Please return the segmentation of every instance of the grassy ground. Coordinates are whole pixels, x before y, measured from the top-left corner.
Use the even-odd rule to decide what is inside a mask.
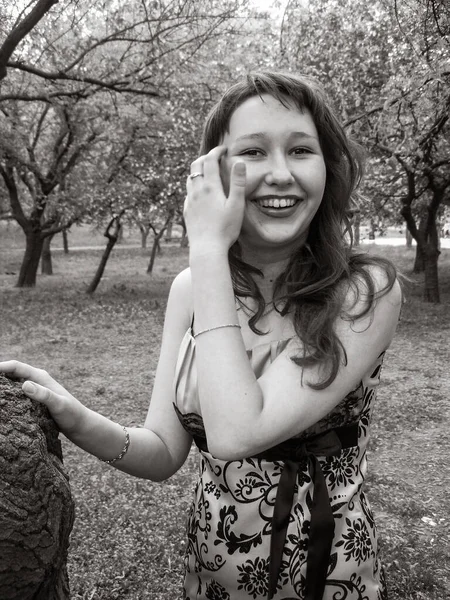
[[[47,369],[89,406],[124,424],[141,424],[145,416],[158,354],[166,298],[172,277],[187,264],[187,252],[166,245],[151,277],[144,275],[149,253],[136,248],[125,247],[115,250],[99,289],[92,298],[83,293],[100,260],[101,250],[73,251],[67,256],[55,251],[53,277],[39,277],[37,289],[19,290],[13,287],[18,271],[22,253],[11,237],[3,236],[1,243],[0,288],[2,295],[0,358],[17,358]],[[398,333],[387,357],[375,414],[370,448],[368,490],[378,524],[392,600],[442,600],[450,598],[450,469],[449,349],[450,323],[450,250],[441,254],[442,305],[424,305],[420,299],[420,284],[411,284]],[[65,462],[76,503],[77,516],[71,539],[69,567],[73,600],[175,600],[180,597],[185,520],[195,477],[196,459],[193,451],[181,472],[161,485],[133,479],[107,466],[64,441]],[[386,254],[406,271],[412,263],[414,251],[403,248],[377,247],[376,252]],[[78,233],[77,244],[103,244],[100,235],[93,241]]]

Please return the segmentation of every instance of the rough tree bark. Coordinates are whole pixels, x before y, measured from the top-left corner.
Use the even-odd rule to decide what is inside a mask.
[[[69,537],[74,519],[74,505],[67,476],[63,468],[61,447],[56,426],[45,407],[29,399],[22,393],[20,383],[10,381],[0,373],[0,599],[5,600],[68,600],[70,596],[66,565]]]

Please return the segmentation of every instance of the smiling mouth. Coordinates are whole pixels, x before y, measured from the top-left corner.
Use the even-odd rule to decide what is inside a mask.
[[[292,207],[303,200],[299,197],[295,196],[263,196],[265,197],[260,197],[253,200],[259,207],[264,208],[272,208],[279,209],[288,208]]]

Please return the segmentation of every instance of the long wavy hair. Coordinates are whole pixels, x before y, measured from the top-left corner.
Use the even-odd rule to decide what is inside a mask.
[[[393,286],[396,276],[394,266],[385,259],[372,257],[352,250],[350,218],[354,204],[353,196],[362,176],[363,168],[362,154],[359,146],[349,138],[330,107],[322,89],[314,80],[297,75],[268,71],[249,73],[246,78],[229,88],[209,114],[204,127],[200,151],[203,155],[221,143],[229,125],[233,112],[250,97],[269,94],[287,108],[297,107],[300,112],[309,111],[315,123],[326,166],[326,183],[322,202],[310,225],[306,243],[294,251],[285,270],[277,279],[274,286],[274,297],[282,315],[292,312],[295,330],[303,346],[302,356],[291,357],[298,366],[320,366],[321,381],[309,385],[315,389],[324,389],[334,381],[341,364],[347,364],[345,350],[334,329],[337,317],[356,319],[369,313],[377,298],[387,293]],[[229,250],[229,259],[235,295],[238,299],[251,296],[259,307],[249,320],[249,326],[256,334],[264,335],[257,325],[264,312],[265,302],[253,276],[262,272],[243,261],[238,241]],[[356,293],[355,305],[364,289],[364,309],[357,314],[344,311],[345,291],[351,284]],[[381,267],[387,275],[385,288],[377,292],[368,268],[371,264]]]

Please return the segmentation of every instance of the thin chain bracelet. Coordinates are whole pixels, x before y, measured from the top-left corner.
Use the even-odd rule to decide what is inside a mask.
[[[223,324],[225,325],[221,325],[210,328],[204,329],[193,335],[194,338],[196,338],[202,334],[218,329],[232,327],[239,328],[240,330],[241,326],[238,324]]]
[[[101,459],[100,460],[108,464],[113,464],[118,461],[122,459],[124,457],[128,450],[130,445],[130,436],[127,428],[123,426],[122,427],[125,433],[125,442],[124,446],[122,450],[117,457],[114,458],[109,460]]]

